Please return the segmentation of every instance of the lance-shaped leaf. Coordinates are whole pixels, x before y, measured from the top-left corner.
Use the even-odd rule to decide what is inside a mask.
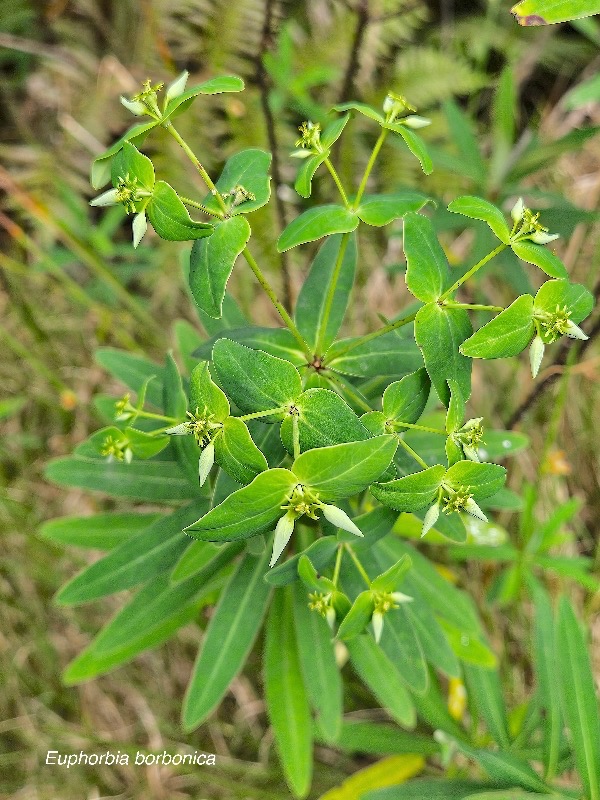
[[[347,103],[338,104],[333,107],[335,111],[341,112],[348,111],[356,111],[365,116],[377,122],[382,126],[385,122],[383,115],[368,105],[358,102],[345,102]]]
[[[294,188],[299,195],[305,198],[311,197],[312,189],[312,180],[318,168],[329,156],[329,151],[319,153],[315,153],[310,155],[302,161],[296,179]]]
[[[530,343],[535,331],[533,319],[533,297],[529,295],[523,295],[513,302],[510,306],[481,328],[460,346],[460,352],[471,358],[503,358],[517,355],[525,349]]]
[[[450,399],[449,381],[455,381],[464,398],[469,398],[471,390],[471,377],[472,361],[460,353],[459,347],[472,333],[472,326],[467,312],[463,309],[447,309],[434,302],[424,305],[418,312],[415,321],[415,337],[418,345],[422,352],[427,371],[442,403],[447,407]]]
[[[416,423],[421,416],[429,399],[431,384],[427,371],[423,367],[390,385],[385,389],[383,396],[383,413],[387,419],[412,424]]]
[[[288,469],[273,469],[261,473],[248,485],[231,494],[220,504],[185,529],[190,536],[205,541],[223,542],[244,539],[266,532],[272,528],[280,517],[285,513],[282,509],[287,497],[298,480]]]
[[[395,665],[401,677],[409,688],[417,694],[421,695],[426,692],[429,681],[428,670],[420,643],[407,613],[406,606],[402,605],[386,614],[380,643],[383,650]]]
[[[224,421],[222,431],[214,438],[215,454],[215,460],[233,479],[240,483],[245,484],[249,483],[260,473],[268,469],[266,458],[254,443],[244,422],[234,417],[229,417]]]
[[[397,331],[393,331],[354,347],[355,338],[338,340],[327,353],[326,360],[327,365],[337,372],[363,378],[378,377],[385,375],[397,376],[406,374],[422,366],[422,358],[412,338],[404,337]],[[349,352],[345,352],[351,344],[352,348]]]
[[[238,92],[244,90],[244,83],[242,79],[236,76],[218,76],[188,89],[170,100],[167,104],[162,117],[162,122],[186,110],[195,98],[200,95],[212,95],[227,92]]]
[[[497,664],[497,659],[481,635],[471,635],[463,632],[445,619],[440,619],[439,623],[443,630],[455,654],[464,662],[485,668],[495,668]]]
[[[187,241],[202,238],[210,235],[215,228],[212,224],[192,220],[185,206],[173,188],[164,181],[157,181],[152,196],[146,208],[147,215],[156,232],[161,238],[171,241]]]
[[[352,606],[343,620],[338,629],[337,638],[342,641],[347,641],[352,639],[364,632],[373,615],[375,605],[374,594],[369,590],[360,593],[353,602]]]
[[[292,470],[299,482],[317,491],[322,500],[334,500],[352,496],[363,490],[381,475],[390,463],[397,447],[397,442],[394,436],[382,435],[365,441],[342,444],[308,451],[297,458],[292,466]]]
[[[150,130],[160,123],[158,121],[152,120],[152,121],[136,124],[92,162],[90,182],[94,189],[99,189],[107,183],[111,177],[111,163],[112,159],[121,149],[125,142],[132,142],[141,143]]]
[[[513,252],[523,261],[533,264],[541,269],[551,277],[561,279],[568,279],[568,274],[566,268],[560,259],[551,251],[540,245],[528,240],[522,240],[511,244]]]
[[[430,606],[425,600],[421,594],[416,592],[412,586],[410,591],[414,601],[406,606],[406,613],[413,626],[420,643],[425,659],[434,667],[450,677],[461,677],[461,666],[448,641]]]
[[[493,780],[509,786],[516,786],[536,792],[548,793],[549,788],[533,769],[526,760],[509,752],[473,749],[459,741],[458,746],[466,755],[478,762]]]
[[[62,517],[51,520],[43,524],[39,530],[38,535],[58,544],[102,550],[111,550],[125,541],[148,527],[159,519],[160,514],[146,513],[142,514],[132,513],[105,513],[82,517]]]
[[[554,314],[558,307],[562,308],[566,306],[570,316],[570,320],[577,324],[587,317],[591,313],[594,303],[593,295],[581,284],[572,284],[565,280],[550,280],[543,284],[536,295],[534,303],[534,311],[540,311]]]
[[[331,632],[326,620],[319,614],[309,608],[306,588],[297,582],[293,588],[293,609],[298,650],[302,674],[310,702],[315,712],[316,723],[327,740],[335,741],[340,731],[342,718],[342,684],[340,672],[336,661]]]
[[[468,696],[475,711],[484,721],[494,741],[502,748],[510,748],[510,739],[507,714],[502,692],[502,686],[498,669],[488,669],[472,665],[465,664],[464,668],[467,687]]]
[[[229,403],[226,396],[218,386],[212,380],[209,367],[207,362],[201,362],[194,367],[190,376],[190,410],[194,415],[198,409],[201,416],[205,410],[214,416],[215,421],[222,422],[229,416],[230,410]]]
[[[290,593],[284,590],[276,593],[267,622],[264,665],[265,694],[268,713],[285,776],[289,786],[296,797],[303,798],[309,792],[312,770],[312,728],[309,705],[300,665],[294,631]]]
[[[384,127],[395,132],[401,136],[411,152],[419,161],[423,172],[428,176],[433,170],[433,164],[428,152],[424,141],[416,134],[405,125],[400,122],[398,123],[386,123]]]
[[[470,461],[461,461],[449,468],[444,477],[444,482],[450,485],[455,491],[463,487],[468,487],[475,500],[491,496],[501,489],[506,479],[506,469],[498,465],[485,463],[477,463]]]
[[[510,232],[503,213],[498,208],[488,201],[478,197],[472,196],[465,196],[453,200],[448,206],[449,211],[460,214],[469,218],[481,220],[487,223],[491,229],[504,244],[508,244],[510,239]]]
[[[326,126],[321,134],[320,140],[323,147],[328,149],[332,147],[334,143],[338,140],[350,118],[350,114],[345,114],[342,116],[335,119]]]
[[[220,381],[229,396],[243,412],[265,411],[291,405],[302,391],[301,377],[295,367],[287,361],[269,354],[261,350],[255,350],[223,337],[217,341],[213,349],[213,362]],[[284,419],[285,413],[281,412],[276,415],[271,415],[268,419]]]
[[[233,216],[251,212],[263,206],[268,202],[270,195],[270,177],[268,173],[271,161],[271,154],[260,149],[252,148],[235,153],[227,162],[221,175],[215,185],[219,193],[228,201],[227,194],[232,193],[233,197],[239,186],[255,198],[250,197],[237,205],[232,205],[230,212]],[[212,194],[208,194],[203,201],[203,205],[210,210],[217,212],[221,210],[219,203]]]
[[[351,232],[360,224],[358,216],[341,205],[330,204],[316,207],[305,211],[287,226],[278,239],[277,246],[279,252],[283,252],[304,243],[317,240],[331,234]]]
[[[379,227],[384,226],[395,220],[405,216],[409,212],[417,212],[430,201],[426,196],[413,192],[405,192],[397,194],[365,195],[362,200],[356,212],[360,219],[367,224]]]
[[[323,351],[327,350],[333,342],[341,326],[354,282],[357,258],[357,248],[356,235],[348,236],[341,264],[337,272],[336,267],[343,239],[341,235],[329,236],[320,248],[313,262],[309,273],[298,296],[295,311],[295,321],[300,332],[311,347],[315,349],[321,328],[324,323],[326,300],[329,288],[335,276],[336,284],[326,329],[322,338]]]
[[[406,279],[407,286],[413,295],[426,303],[437,300],[445,290],[449,282],[448,262],[429,219],[416,213],[408,213],[404,220],[404,250],[407,262]]]
[[[130,181],[135,179],[139,187],[148,191],[152,191],[155,183],[155,176],[153,164],[150,159],[138,151],[136,147],[130,142],[125,142],[120,151],[112,161],[111,168],[111,174],[113,185],[116,185],[119,179],[129,176]]]
[[[446,468],[440,464],[416,473],[386,483],[374,484],[370,490],[375,497],[387,506],[399,511],[412,511],[422,508],[433,503],[446,473]]]
[[[301,451],[322,447],[340,444],[351,441],[362,441],[369,438],[369,433],[355,413],[338,394],[330,390],[317,388],[305,391],[293,402],[298,412],[298,423]],[[293,453],[293,418],[288,414],[281,426],[281,439],[289,453]]]
[[[585,789],[586,796],[593,800],[600,798],[600,719],[592,669],[584,635],[580,624],[567,598],[562,597],[559,604],[556,630],[557,634],[555,654],[558,664],[560,679],[558,687],[561,695],[564,714],[569,730],[577,768]]]
[[[268,561],[268,553],[266,549],[262,557],[258,558],[246,553],[221,594],[220,600],[210,621],[186,692],[183,710],[183,724],[186,730],[192,730],[211,714],[225,694],[230,683],[243,667],[261,626],[270,595],[270,587],[262,580]]]
[[[190,257],[189,285],[194,299],[199,309],[215,319],[221,318],[226,286],[238,256],[244,249],[251,235],[250,226],[244,217],[239,216],[227,219],[217,225],[213,233],[208,237],[198,240],[193,244]]]
[[[585,17],[600,13],[600,0],[589,0],[585,2],[578,0],[523,0],[510,9],[521,26],[532,26],[552,24]]]

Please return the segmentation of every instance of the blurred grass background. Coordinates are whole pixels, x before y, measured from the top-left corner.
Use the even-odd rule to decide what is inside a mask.
[[[255,251],[279,285],[295,295],[308,261],[306,247],[281,262],[273,249],[274,235],[301,205],[292,189],[296,165],[287,158],[302,119],[320,119],[335,101],[353,99],[379,103],[389,87],[403,93],[434,123],[425,134],[435,153],[436,172],[424,181],[416,163],[392,143],[385,147],[378,181],[382,190],[413,185],[446,201],[474,187],[468,175],[456,169],[457,145],[441,105],[454,98],[469,117],[486,159],[497,150],[498,120],[494,118],[494,99],[505,66],[514,76],[513,114],[516,141],[500,156],[506,173],[538,129],[545,147],[582,128],[600,124],[600,97],[573,106],[568,92],[599,69],[600,25],[594,20],[542,29],[519,29],[500,0],[463,4],[447,0],[311,0],[307,2],[264,0],[0,0],[0,488],[0,604],[0,796],[8,798],[284,798],[261,700],[258,651],[214,720],[188,737],[179,730],[179,709],[200,633],[190,625],[173,643],[108,676],[76,689],[61,686],[60,673],[117,606],[113,600],[76,611],[52,606],[53,594],[91,555],[61,549],[35,536],[41,522],[54,516],[119,508],[101,498],[52,487],[41,476],[48,458],[67,453],[100,424],[92,402],[98,392],[120,392],[94,363],[94,348],[107,344],[146,353],[159,361],[174,342],[169,332],[176,318],[198,324],[180,278],[185,249],[151,237],[135,252],[121,210],[90,210],[89,162],[131,123],[117,96],[132,94],[143,79],[168,80],[188,68],[193,83],[222,72],[238,74],[248,82],[243,95],[202,98],[182,120],[181,129],[214,175],[232,151],[247,146],[276,147],[278,187],[271,205],[254,216]],[[594,337],[570,370],[567,352],[555,346],[546,363],[542,391],[535,393],[526,363],[476,365],[473,408],[497,427],[512,422],[531,436],[533,448],[513,466],[513,486],[529,481],[539,489],[538,516],[543,519],[555,505],[574,495],[584,500],[564,552],[596,558],[600,505],[598,439],[600,352]],[[592,135],[576,147],[556,147],[538,169],[522,177],[522,191],[563,195],[571,204],[558,214],[571,237],[557,247],[574,279],[593,289],[598,284],[599,232],[595,213],[600,195],[600,139]],[[407,300],[398,272],[401,240],[375,232],[364,238],[359,291],[348,329],[358,331],[377,322],[377,312],[393,317]],[[202,749],[219,754],[219,767],[187,771],[168,768],[61,768],[44,766],[46,751],[135,751],[138,747],[154,750]],[[515,609],[496,618],[494,641],[499,653],[512,654],[506,677],[518,701],[523,672],[523,620]],[[198,187],[181,153],[160,134],[148,143],[160,173],[187,195]],[[320,747],[313,798],[368,761]],[[375,134],[359,120],[337,156],[346,180],[364,164]],[[233,285],[233,294],[262,324],[278,324],[249,277],[239,269]],[[473,242],[468,234],[441,233],[455,264],[468,257]],[[495,275],[483,278],[482,293],[508,300],[511,289]],[[478,567],[464,581],[481,598],[493,577]],[[350,708],[370,704],[351,684]],[[502,199],[502,186],[487,183],[489,199]],[[328,197],[328,183],[317,181],[316,198]],[[598,312],[587,329],[598,333]]]

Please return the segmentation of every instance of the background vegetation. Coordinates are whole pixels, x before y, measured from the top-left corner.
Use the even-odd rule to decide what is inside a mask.
[[[198,324],[180,278],[184,252],[154,237],[133,252],[121,209],[99,214],[89,207],[88,162],[130,124],[115,97],[132,93],[144,78],[168,79],[188,68],[194,83],[221,72],[242,75],[249,89],[242,95],[206,100],[187,113],[182,130],[215,173],[234,147],[262,146],[275,152],[276,199],[254,217],[255,248],[285,292],[294,295],[308,258],[307,248],[281,261],[268,242],[301,206],[292,190],[296,165],[288,159],[300,121],[321,118],[333,102],[352,98],[379,103],[389,87],[404,93],[434,124],[424,132],[434,157],[435,173],[424,179],[415,162],[390,143],[383,152],[382,190],[413,185],[444,200],[469,191],[503,204],[522,193],[546,209],[543,222],[563,235],[557,248],[574,279],[598,294],[599,241],[596,210],[600,193],[599,99],[576,88],[598,69],[600,27],[594,19],[543,29],[520,29],[499,0],[463,6],[419,0],[312,0],[308,3],[245,0],[235,4],[221,0],[51,0],[3,0],[0,27],[0,338],[4,355],[0,362],[1,599],[3,624],[0,636],[0,791],[13,798],[98,797],[285,797],[261,701],[260,670],[247,669],[214,720],[185,738],[179,728],[179,708],[201,632],[191,625],[173,642],[109,676],[74,689],[62,687],[59,674],[116,607],[113,600],[74,611],[54,608],[51,600],[58,587],[96,554],[65,550],[36,536],[40,522],[58,515],[119,509],[102,498],[54,488],[42,479],[43,466],[51,456],[66,454],[99,424],[93,397],[120,390],[93,361],[99,344],[147,351],[158,360],[175,341],[174,320]],[[473,380],[477,407],[494,427],[514,427],[527,433],[533,446],[511,462],[513,486],[531,485],[529,514],[499,517],[511,532],[547,520],[572,497],[558,553],[586,557],[597,567],[597,520],[600,515],[598,436],[598,311],[573,369],[568,348],[554,348],[534,389],[526,363],[478,363]],[[493,645],[501,660],[510,707],[518,709],[530,686],[528,600],[497,564],[447,565],[485,608]],[[398,237],[382,240],[376,231],[361,270],[361,297],[348,330],[359,332],[383,315],[392,317],[406,301]],[[167,768],[50,768],[43,764],[47,752],[102,749],[203,749],[219,754],[219,767],[189,774]],[[384,752],[354,755],[318,748],[314,798]],[[254,318],[278,324],[252,282],[238,273],[232,292]],[[443,214],[435,216],[450,256],[457,264],[481,245],[468,233],[457,236]],[[343,169],[364,167],[373,134],[359,122],[347,153],[336,154]],[[183,157],[165,139],[163,175],[183,190],[193,178]],[[591,577],[581,589],[555,573],[555,591],[565,587],[592,619],[598,597]],[[456,128],[456,108],[462,109],[483,155],[479,165]],[[483,296],[498,297],[502,285],[488,272],[480,285]],[[376,705],[357,688],[348,707]],[[592,624],[596,667],[599,633]],[[380,721],[381,711],[360,717]]]

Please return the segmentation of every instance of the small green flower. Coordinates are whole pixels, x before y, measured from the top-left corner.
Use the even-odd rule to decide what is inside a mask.
[[[336,617],[336,613],[333,604],[333,593],[326,593],[316,592],[309,594],[309,602],[308,606],[310,610],[315,611],[326,620],[330,627],[333,631]]]
[[[133,113],[138,116],[145,114],[149,114],[155,118],[160,118],[161,114],[158,105],[157,93],[163,88],[164,84],[163,82],[152,85],[148,78],[142,85],[142,90],[130,99],[121,96],[121,103]]]
[[[133,457],[133,453],[130,446],[129,440],[124,436],[118,439],[112,435],[108,435],[104,440],[101,447],[100,452],[101,456],[107,457],[109,461],[115,460],[122,461],[126,463],[131,463]]]
[[[305,121],[298,129],[301,135],[299,139],[295,142],[295,146],[301,148],[310,150],[321,153],[322,149],[320,138],[321,129],[320,124],[309,121]]]
[[[467,459],[475,462],[479,462],[478,448],[482,442],[484,431],[482,424],[482,418],[474,418],[467,421],[462,428],[450,435],[452,439],[462,449],[464,454]]]
[[[189,419],[164,431],[168,435],[193,435],[198,445],[202,450],[199,460],[199,484],[203,486],[214,464],[215,456],[214,438],[223,427],[223,423],[214,421],[214,415],[205,407],[202,411],[197,407],[195,413],[187,412]]]
[[[544,338],[547,343],[551,343],[555,341],[562,335],[566,335],[572,338],[583,340],[587,340],[587,335],[574,323],[570,319],[571,314],[566,305],[561,308],[558,304],[554,313],[549,312],[536,314],[536,319],[538,319],[544,331]]]
[[[525,206],[522,198],[519,199],[511,211],[511,216],[513,220],[514,224],[511,234],[511,241],[516,241],[524,239],[529,239],[534,242],[541,245],[546,244],[558,238],[559,234],[550,234],[547,227],[543,226],[539,221],[539,213],[535,213]]]

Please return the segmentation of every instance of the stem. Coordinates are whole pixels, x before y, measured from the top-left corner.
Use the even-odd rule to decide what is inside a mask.
[[[498,312],[504,311],[506,309],[504,307],[489,305],[457,303],[449,302],[445,302],[444,305],[447,308],[451,308],[483,311]]]
[[[294,460],[296,460],[300,455],[299,425],[298,417],[295,413],[292,418],[293,436],[293,448]]]
[[[360,561],[354,552],[350,544],[346,543],[345,542],[344,546],[349,554],[362,578],[366,583],[369,588],[371,587],[371,581],[367,573],[362,565]]]
[[[342,237],[339,250],[331,280],[327,293],[322,317],[318,333],[316,347],[317,355],[321,354],[324,337],[325,337],[337,286],[349,238],[350,233],[344,233]]]
[[[359,337],[345,348],[335,354],[336,359],[340,358],[356,348],[372,340],[402,327],[413,322],[416,316],[416,311],[415,313],[391,323],[365,336]]]
[[[347,196],[343,186],[336,170],[329,158],[327,158],[324,162],[328,169],[340,193],[343,202],[346,208],[349,208],[349,204]]]
[[[178,424],[186,420],[183,420],[154,413],[141,410],[136,410],[136,418],[143,418],[166,422],[172,424]]]
[[[184,197],[180,195],[179,197],[182,202],[186,205],[196,208],[209,215],[215,216],[222,219],[222,214],[209,209],[205,206],[191,199]]]
[[[403,448],[416,460],[423,469],[428,469],[429,465],[403,440],[400,436],[397,436],[398,441]]]
[[[337,587],[338,583],[341,566],[343,553],[344,548],[342,544],[338,548],[334,570],[333,578],[333,582]]]
[[[369,177],[377,157],[388,133],[388,129],[382,129],[374,147],[368,162],[362,179],[355,199],[353,207],[356,209],[359,205],[365,190],[367,183]]]
[[[496,248],[478,262],[441,295],[437,302],[440,303],[452,294],[480,269],[483,266],[508,246],[503,243]]]
[[[393,423],[398,426],[416,430],[438,434],[445,436],[448,434],[444,430],[426,426],[422,426],[417,424],[413,424],[400,422]]]
[[[264,411],[260,411],[252,413],[237,417],[240,421],[246,421],[263,417],[268,416],[272,414],[279,413],[286,411],[286,407],[280,407]]]
[[[370,412],[373,410],[369,405],[360,395],[353,391],[350,385],[338,375],[334,376],[331,369],[327,376],[328,380],[333,384],[339,386],[355,404],[361,408],[366,412]]]
[[[277,297],[273,289],[260,269],[257,263],[247,247],[242,251],[247,262],[251,268],[261,286],[278,312],[284,322],[296,340],[309,361],[314,357],[309,346],[300,333],[298,329],[288,313]]]
[[[217,200],[224,215],[228,214],[228,209],[224,201],[212,180],[199,160],[194,153],[174,127],[170,121],[167,121],[164,126],[182,148],[199,173],[210,192]]]

